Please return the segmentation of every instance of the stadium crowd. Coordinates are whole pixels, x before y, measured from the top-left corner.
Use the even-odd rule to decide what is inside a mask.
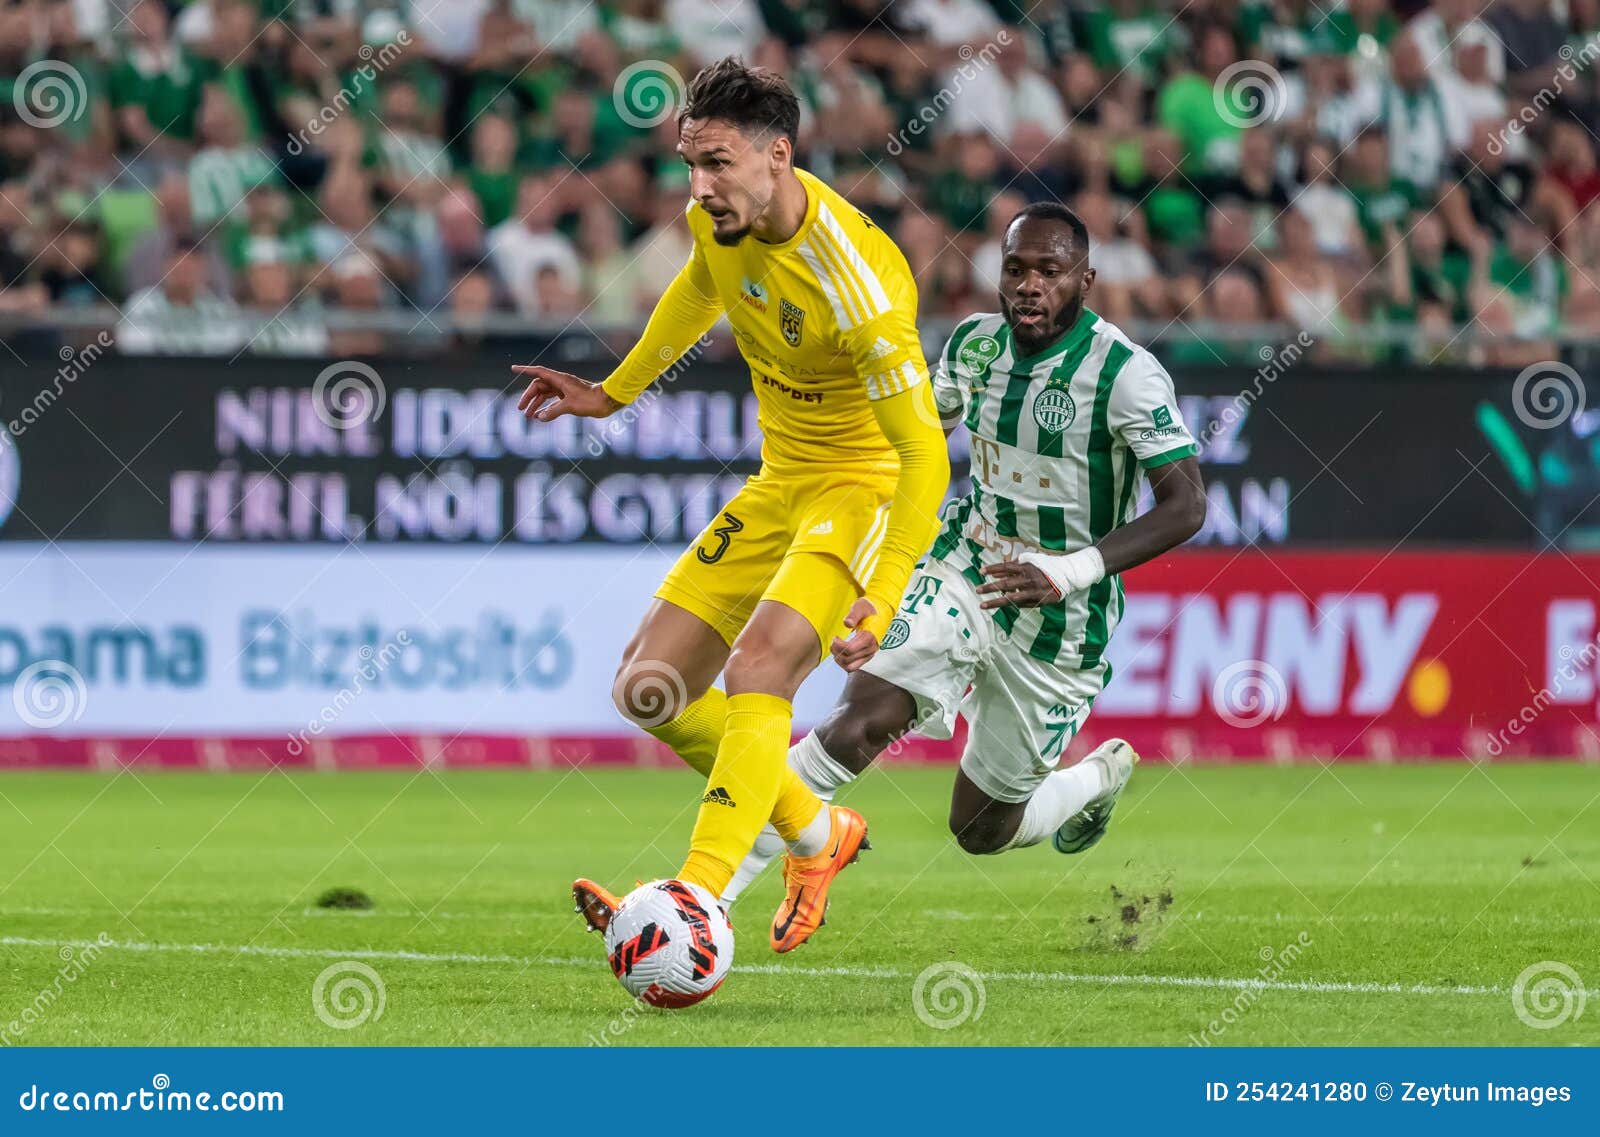
[[[1002,226],[1024,201],[1055,197],[1077,208],[1092,235],[1098,309],[1113,320],[1216,328],[1173,347],[1194,362],[1255,360],[1256,344],[1223,335],[1229,324],[1303,329],[1328,355],[1372,359],[1378,339],[1426,356],[1504,363],[1550,358],[1552,335],[1600,333],[1600,168],[1600,0],[1274,0],[214,0],[0,0],[0,313],[116,303],[124,350],[232,351],[241,308],[278,313],[248,335],[253,350],[349,353],[377,349],[371,331],[327,329],[328,310],[395,312],[423,326],[448,313],[464,328],[493,312],[560,327],[636,325],[686,258],[686,171],[672,153],[677,131],[660,83],[732,52],[789,76],[803,99],[801,159],[896,237],[918,276],[927,316],[992,308]]]

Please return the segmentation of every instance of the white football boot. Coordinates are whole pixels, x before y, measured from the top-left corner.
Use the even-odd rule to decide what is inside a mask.
[[[1108,789],[1061,825],[1052,838],[1053,847],[1062,854],[1077,854],[1085,851],[1099,842],[1106,832],[1118,797],[1129,781],[1139,756],[1124,739],[1109,739],[1083,758],[1083,762],[1098,762],[1103,768]]]

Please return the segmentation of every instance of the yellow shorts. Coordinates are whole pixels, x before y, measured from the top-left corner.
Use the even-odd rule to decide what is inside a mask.
[[[802,613],[817,631],[822,654],[834,636],[844,633],[843,618],[870,578],[884,534],[897,476],[893,469],[821,471],[811,475],[753,476],[677,561],[654,595],[689,611],[712,625],[731,646],[761,600],[775,600]],[[833,566],[805,554],[824,553],[838,563]]]

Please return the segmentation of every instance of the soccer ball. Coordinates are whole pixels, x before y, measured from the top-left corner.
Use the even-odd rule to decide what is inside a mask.
[[[675,879],[646,882],[624,897],[605,930],[605,941],[609,963],[622,986],[633,996],[653,1006],[675,1009],[692,1005],[711,995],[725,978],[732,964],[734,947],[733,930],[717,901],[705,888]]]

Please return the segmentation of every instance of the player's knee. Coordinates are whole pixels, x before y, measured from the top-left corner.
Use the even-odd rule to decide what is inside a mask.
[[[685,679],[672,665],[660,660],[641,661],[626,659],[615,675],[612,690],[613,703],[623,718],[647,730],[677,718],[687,706],[690,700]]]
[[[724,680],[729,693],[760,692],[791,698],[808,669],[795,657],[796,653],[764,637],[745,635],[736,642],[724,666]]]
[[[827,754],[854,774],[862,774],[887,744],[887,740],[879,741],[874,735],[872,724],[863,716],[849,713],[848,707],[839,707],[816,729],[817,736]]]
[[[972,855],[988,855],[1000,852],[1004,847],[1007,839],[997,824],[991,823],[980,817],[963,817],[952,811],[949,820],[950,829],[962,851]]]

